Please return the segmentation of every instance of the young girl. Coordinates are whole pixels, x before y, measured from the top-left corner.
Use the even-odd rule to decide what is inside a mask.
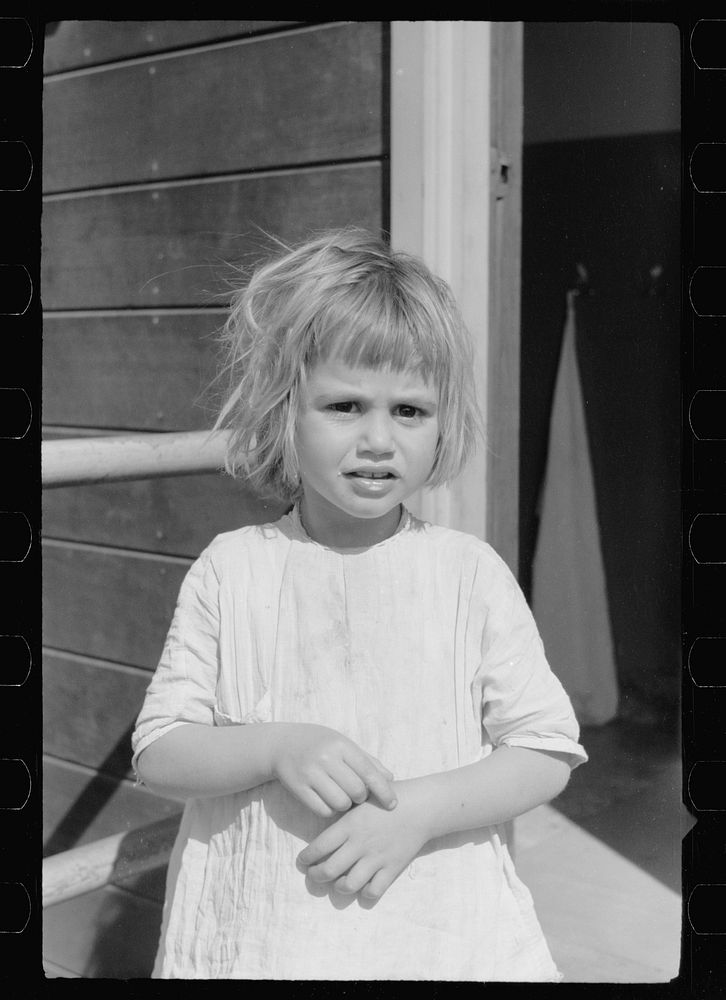
[[[489,545],[472,536],[417,520],[403,505],[418,489],[452,480],[472,450],[477,423],[470,343],[449,289],[419,262],[358,230],[326,234],[262,266],[235,299],[228,323],[230,392],[217,424],[231,428],[227,465],[272,495],[286,494],[295,503],[280,521],[219,534],[192,566],[182,586],[170,631],[133,735],[134,763],[140,779],[156,793],[187,800],[169,870],[161,939],[154,976],[168,978],[560,981],[526,890],[515,873],[505,838],[505,822],[560,794],[572,768],[586,759],[569,699],[548,666],[534,621],[514,577]]]

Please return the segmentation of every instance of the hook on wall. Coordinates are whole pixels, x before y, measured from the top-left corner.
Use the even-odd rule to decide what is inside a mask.
[[[575,265],[575,273],[574,280],[571,286],[572,291],[579,295],[594,295],[594,290],[591,284],[589,273],[585,265],[578,261]]]

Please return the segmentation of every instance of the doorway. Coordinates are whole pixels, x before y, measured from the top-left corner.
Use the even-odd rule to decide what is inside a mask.
[[[568,291],[574,289],[574,337],[596,507],[618,696],[617,714],[604,724],[583,726],[582,741],[591,757],[554,804],[557,814],[575,824],[601,853],[587,875],[589,899],[576,924],[577,894],[570,896],[566,914],[547,902],[557,896],[533,861],[530,888],[543,899],[542,919],[565,972],[586,975],[584,981],[665,981],[677,972],[680,923],[681,841],[691,822],[682,804],[679,729],[680,663],[680,85],[680,37],[675,25],[602,22],[526,22],[524,26],[524,104],[520,407],[519,580],[529,600],[533,600],[533,569],[539,533],[541,492],[549,457],[549,424],[561,354]],[[652,914],[606,950],[607,927],[620,907],[626,908],[636,881],[641,886],[630,902]],[[672,912],[668,941],[654,931],[654,920]],[[586,964],[577,950],[579,934],[589,951]],[[601,928],[598,914],[609,915]]]

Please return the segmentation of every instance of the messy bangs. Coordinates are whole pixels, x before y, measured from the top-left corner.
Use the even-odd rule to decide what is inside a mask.
[[[220,338],[227,353],[221,373],[228,385],[215,428],[230,428],[225,467],[232,476],[244,475],[261,494],[293,498],[301,492],[295,433],[301,383],[318,362],[334,358],[352,366],[415,372],[438,392],[440,435],[435,459],[427,485],[436,486],[455,478],[471,454],[481,423],[473,386],[473,353],[469,337],[449,287],[414,256],[396,252],[371,234],[354,228],[325,234],[260,266],[246,286],[234,294],[231,311]]]
[[[413,303],[406,302],[386,276],[375,275],[373,280],[362,282],[359,286],[343,290],[323,305],[311,328],[310,350],[304,365],[308,371],[317,363],[335,358],[350,366],[415,372],[427,381],[432,381],[440,363],[440,352],[427,315]]]

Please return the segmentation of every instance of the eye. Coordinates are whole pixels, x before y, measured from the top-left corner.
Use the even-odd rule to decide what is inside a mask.
[[[407,404],[402,404],[396,408],[400,417],[407,419],[413,419],[423,415],[423,411],[419,408],[415,406]]]
[[[353,412],[357,404],[351,400],[345,401],[335,402],[327,405],[327,409],[336,413],[348,414]]]

